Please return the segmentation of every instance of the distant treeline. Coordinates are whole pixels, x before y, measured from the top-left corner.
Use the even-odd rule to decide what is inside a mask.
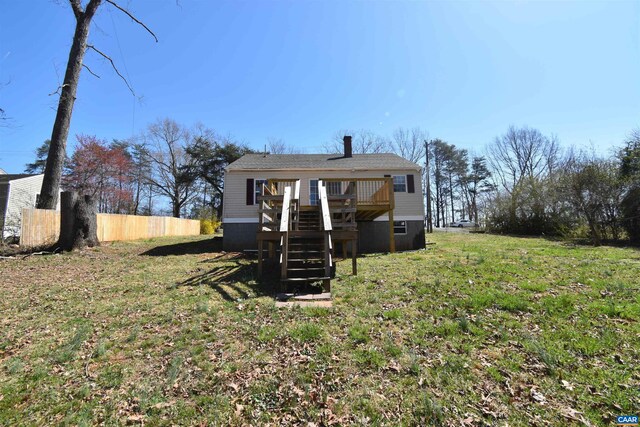
[[[587,151],[562,147],[555,136],[547,136],[533,128],[512,126],[485,147],[481,153],[472,153],[440,139],[429,139],[427,133],[419,128],[399,128],[388,137],[365,130],[339,130],[324,145],[327,153],[342,153],[344,135],[352,135],[354,153],[393,152],[423,166],[423,188],[430,187],[431,222],[436,227],[442,227],[457,219],[471,219],[492,232],[532,235],[566,236],[588,238],[597,244],[606,239],[640,241],[640,130],[632,131],[615,154],[608,157]],[[225,167],[243,155],[254,151],[248,145],[200,125],[188,127],[167,118],[150,124],[143,134],[125,141],[116,140],[109,142],[94,136],[78,135],[76,149],[66,160],[64,186],[97,197],[100,212],[135,214],[167,213],[160,208],[167,205],[174,217],[213,218],[221,214]],[[269,138],[266,148],[272,154],[299,153],[301,149],[276,138]],[[27,172],[40,172],[44,167],[49,144],[46,140],[36,153],[36,160],[27,166]]]

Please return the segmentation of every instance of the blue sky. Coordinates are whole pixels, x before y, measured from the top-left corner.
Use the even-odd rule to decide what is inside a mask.
[[[101,7],[90,36],[91,43],[111,56],[142,98],[138,102],[106,62],[90,51],[84,61],[101,79],[82,72],[68,143],[73,146],[75,134],[84,133],[107,139],[123,139],[139,134],[157,118],[169,117],[188,125],[200,122],[222,134],[231,134],[255,148],[263,147],[269,137],[278,138],[309,153],[319,151],[338,129],[365,129],[388,135],[397,127],[421,127],[433,138],[440,138],[478,153],[511,125],[527,125],[558,136],[563,145],[592,146],[604,154],[612,151],[633,128],[640,127],[640,1],[306,1],[269,1],[120,0],[158,35],[159,44],[128,18],[106,3]],[[50,136],[58,97],[50,95],[62,80],[75,23],[67,0],[33,2],[0,0],[0,105],[12,119],[11,127],[0,129],[0,167],[12,173],[21,172],[37,146]]]

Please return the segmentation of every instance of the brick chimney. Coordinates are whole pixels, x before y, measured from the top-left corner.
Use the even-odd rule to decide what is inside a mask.
[[[352,137],[350,136],[344,136],[343,140],[344,144],[344,157],[347,158],[351,158],[352,156]]]

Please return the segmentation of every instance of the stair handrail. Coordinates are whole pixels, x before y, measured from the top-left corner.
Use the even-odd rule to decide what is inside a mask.
[[[290,225],[291,215],[292,189],[289,185],[284,188],[283,198],[283,202],[281,214],[281,218],[279,230],[281,234],[280,243],[280,254],[281,274],[281,278],[286,279],[287,277],[288,251],[288,234]]]
[[[298,200],[300,199],[300,180],[296,180],[294,183],[293,195],[293,199]]]
[[[291,215],[291,203],[292,201],[291,196],[292,194],[291,187],[287,186],[284,190],[283,204],[282,206],[280,226],[279,231],[282,232],[288,232],[290,223]]]
[[[329,207],[326,188],[323,181],[319,180],[318,186],[320,203],[320,211],[322,218],[322,228],[324,232],[325,276],[328,277],[331,275],[332,262],[332,249],[333,251],[331,233],[332,229],[331,214]]]
[[[331,214],[329,208],[327,195],[326,188],[323,181],[320,179],[318,186],[321,211],[323,231],[332,231]]]
[[[291,223],[290,227],[295,230],[298,230],[299,222],[300,200],[300,180],[296,180],[294,183],[292,196],[291,219]]]

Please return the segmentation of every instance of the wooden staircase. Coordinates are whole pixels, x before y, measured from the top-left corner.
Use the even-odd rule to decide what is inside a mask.
[[[276,258],[276,245],[279,249],[279,264],[280,278],[284,292],[294,294],[308,292],[317,284],[322,284],[323,295],[330,295],[330,281],[335,276],[334,241],[342,245],[343,257],[347,259],[347,243],[351,246],[352,272],[357,275],[356,254],[357,250],[356,245],[358,235],[356,221],[357,181],[345,181],[333,186],[334,194],[328,195],[324,180],[318,180],[318,204],[314,206],[300,206],[300,181],[289,179],[273,179],[266,182],[257,198],[259,203],[258,256],[258,273],[262,276],[264,243],[269,244],[269,258]],[[380,193],[380,188],[388,188],[391,182],[385,179],[386,186],[371,187],[369,199]],[[363,186],[365,195],[368,186]],[[334,191],[339,187],[340,192]]]
[[[294,287],[301,284],[305,285],[322,282],[324,292],[330,292],[330,279],[335,276],[335,266],[332,262],[331,248],[327,246],[326,241],[327,236],[322,229],[320,218],[320,210],[316,209],[299,211],[298,230],[288,231],[288,241],[286,246],[287,256],[283,258],[287,264],[283,266],[282,283]]]

